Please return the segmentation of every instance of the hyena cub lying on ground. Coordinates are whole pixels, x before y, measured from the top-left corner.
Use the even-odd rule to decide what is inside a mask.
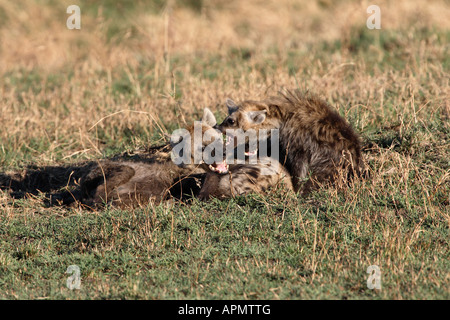
[[[344,175],[346,179],[362,170],[360,143],[358,137],[348,123],[324,101],[311,93],[289,92],[263,101],[247,101],[237,104],[228,98],[227,103],[229,115],[218,128],[224,133],[229,129],[241,128],[245,131],[252,129],[258,132],[262,130],[278,129],[279,139],[279,160],[286,168],[292,177],[293,186],[295,191],[300,190],[305,194],[324,183],[336,181],[338,177]]]
[[[13,198],[24,198],[31,194],[39,195],[44,194],[46,204],[75,206],[79,204],[90,207],[98,207],[106,203],[121,207],[145,205],[151,202],[157,203],[164,200],[174,198],[183,200],[198,195],[203,180],[206,175],[204,171],[191,172],[191,170],[180,168],[173,163],[170,156],[170,145],[156,146],[115,156],[110,159],[96,162],[90,161],[70,165],[35,167],[30,167],[24,170],[8,173],[0,173],[0,189],[9,191]]]
[[[180,166],[194,168],[200,167],[207,171],[206,177],[199,194],[200,200],[206,200],[212,197],[222,199],[250,193],[262,193],[271,188],[284,186],[285,190],[292,190],[292,185],[290,176],[280,163],[272,159],[262,158],[252,162],[247,158],[244,164],[227,163],[226,154],[226,146],[223,142],[223,136],[221,132],[214,128],[216,125],[216,119],[210,110],[206,108],[201,122],[197,124],[199,130],[197,135],[195,131],[195,125],[187,129],[183,133],[172,135],[172,141],[174,148],[175,158],[177,158]],[[176,153],[180,151],[176,146],[184,145],[183,143],[191,145],[188,149],[190,155]],[[199,156],[200,161],[196,161],[195,156],[196,151]]]
[[[114,161],[108,160],[100,162],[89,171],[81,180],[81,191],[82,197],[81,202],[86,205],[94,207],[107,203],[120,207],[134,207],[146,204],[150,202],[158,203],[171,197],[177,198],[188,197],[191,195],[198,195],[202,181],[204,177],[204,172],[200,170],[183,169],[173,163],[170,158],[170,153],[162,152],[158,152],[155,156],[155,162],[150,159],[146,162],[130,161]]]

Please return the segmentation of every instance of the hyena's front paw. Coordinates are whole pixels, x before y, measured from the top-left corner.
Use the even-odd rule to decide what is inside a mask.
[[[198,197],[200,201],[207,201],[211,198],[209,192],[200,192]]]

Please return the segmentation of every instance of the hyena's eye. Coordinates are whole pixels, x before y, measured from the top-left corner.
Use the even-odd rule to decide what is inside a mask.
[[[227,124],[230,125],[234,125],[235,124],[235,120],[234,120],[230,118],[227,119]]]

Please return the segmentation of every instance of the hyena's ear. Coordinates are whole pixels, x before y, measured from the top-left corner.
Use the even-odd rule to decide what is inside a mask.
[[[169,136],[169,140],[172,147],[176,146],[178,144],[182,141],[183,141],[185,137],[185,133],[183,130],[185,129],[178,129],[180,130],[175,130],[173,134]]]
[[[260,124],[265,121],[266,117],[267,110],[263,110],[259,111],[250,111],[246,113],[247,118],[250,123],[255,124]]]
[[[181,128],[174,130],[172,134],[170,136],[170,143],[172,147],[180,143],[181,142],[185,143],[189,143],[191,135],[189,129]]]
[[[202,119],[202,123],[204,123],[212,127],[216,125],[217,123],[216,119],[213,113],[212,113],[210,109],[206,108],[205,107]]]
[[[230,115],[234,112],[238,110],[238,107],[235,102],[231,99],[227,98],[226,100],[226,104],[228,109],[229,116]]]

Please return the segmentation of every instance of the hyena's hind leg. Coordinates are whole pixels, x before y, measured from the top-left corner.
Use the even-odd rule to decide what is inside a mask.
[[[207,173],[203,184],[199,194],[199,198],[201,201],[205,201],[210,199],[212,197],[217,197],[218,195],[218,191],[221,177],[218,174],[214,173]]]
[[[101,163],[93,169],[83,178],[81,182],[82,198],[84,203],[88,205],[100,205],[113,199],[114,197],[114,190],[119,186],[129,181],[135,175],[135,170],[129,166],[122,164],[105,162]]]
[[[326,184],[331,184],[333,183],[335,179],[333,174],[329,172],[320,172],[310,176],[305,182],[297,184],[299,185],[299,191],[302,196],[306,196],[310,194],[312,192],[317,190],[321,187]]]
[[[325,165],[310,168],[312,173],[308,180],[301,185],[300,189],[300,193],[305,196],[318,189],[323,186],[333,186],[339,189],[347,186],[356,178],[360,177],[362,173],[360,164],[355,165],[344,158],[343,157],[337,165],[331,161]]]

